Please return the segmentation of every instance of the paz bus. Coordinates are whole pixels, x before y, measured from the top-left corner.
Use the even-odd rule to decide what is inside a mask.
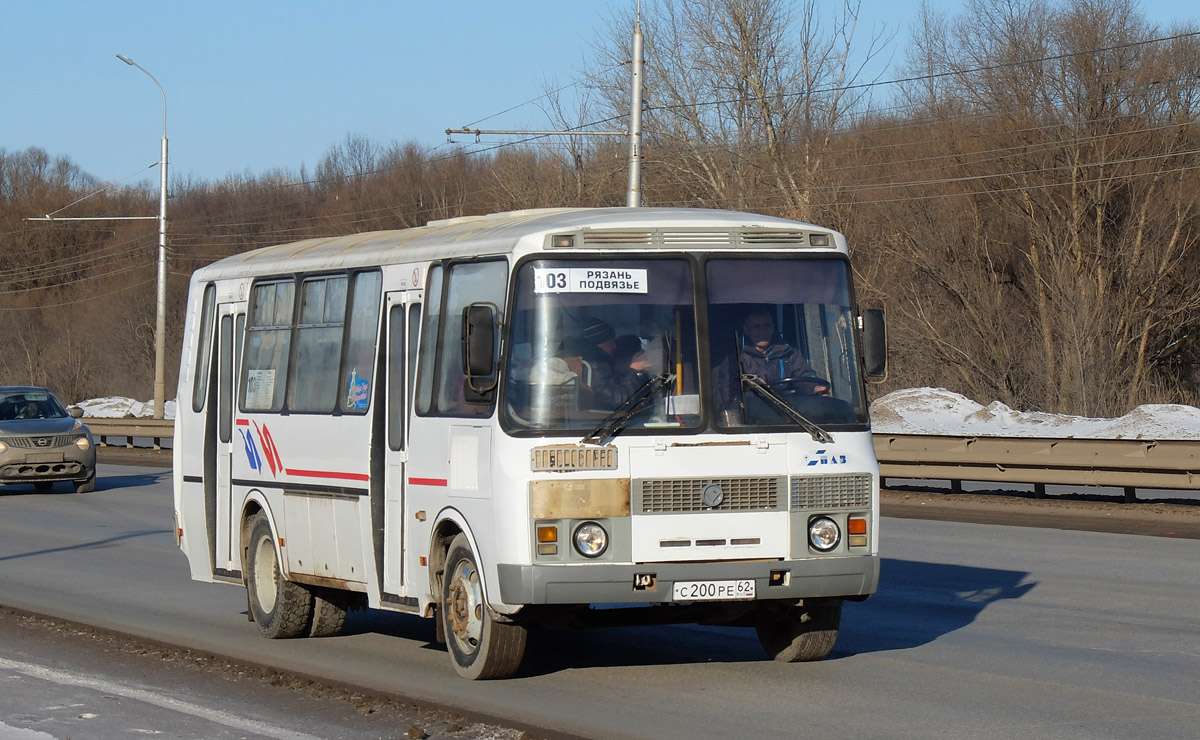
[[[844,601],[862,601],[876,590],[879,570],[878,466],[872,449],[864,381],[885,371],[882,312],[857,310],[844,235],[807,223],[729,211],[663,208],[536,209],[432,222],[423,227],[298,241],[227,257],[193,273],[187,305],[174,442],[174,530],[195,581],[237,583],[247,588],[250,620],[268,638],[317,637],[337,633],[352,608],[387,610],[433,618],[456,671],[468,679],[506,678],[519,668],[529,630],[563,625],[700,622],[754,627],[768,656],[783,661],[818,660],[833,650]],[[770,327],[770,351],[802,356],[781,375],[744,363],[750,314]]]

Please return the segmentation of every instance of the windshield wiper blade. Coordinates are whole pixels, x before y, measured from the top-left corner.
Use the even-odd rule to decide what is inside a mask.
[[[584,444],[602,444],[605,439],[617,436],[634,416],[646,408],[662,388],[675,380],[675,373],[662,373],[647,380],[610,413],[592,432],[580,441]]]
[[[740,377],[743,386],[748,386],[756,391],[809,433],[815,441],[826,444],[834,442],[832,436],[826,431],[803,415],[757,375],[743,373]]]

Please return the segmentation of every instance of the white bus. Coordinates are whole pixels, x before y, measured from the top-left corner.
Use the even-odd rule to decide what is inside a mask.
[[[420,228],[306,240],[232,256],[196,271],[190,283],[175,429],[174,496],[177,541],[196,580],[245,585],[250,618],[267,638],[323,636],[340,630],[348,609],[366,607],[433,617],[458,674],[473,679],[506,677],[519,668],[528,629],[566,623],[695,622],[754,625],[768,655],[786,661],[823,659],[834,646],[844,600],[863,600],[876,590],[879,567],[878,472],[869,427],[863,375],[883,372],[882,313],[856,312],[846,240],[841,234],[811,224],[729,211],[609,208],[532,210],[435,222]]]

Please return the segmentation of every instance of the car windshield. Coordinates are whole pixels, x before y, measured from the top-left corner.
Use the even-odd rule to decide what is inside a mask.
[[[626,430],[695,428],[700,422],[697,339],[692,269],[688,261],[681,259],[609,259],[602,260],[541,260],[524,263],[516,277],[505,394],[506,423],[515,429],[593,431],[617,410],[637,409],[618,425]],[[649,391],[652,398],[640,398]]]
[[[69,415],[54,396],[45,391],[0,392],[0,421],[8,421],[38,419],[53,419],[64,418]]]
[[[816,425],[858,424],[867,422],[855,348],[847,261],[836,258],[796,258],[770,259],[710,259],[705,263],[709,341],[717,425],[724,427],[804,425],[796,413]]]

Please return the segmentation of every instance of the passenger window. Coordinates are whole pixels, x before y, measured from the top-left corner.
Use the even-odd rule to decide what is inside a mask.
[[[335,407],[346,309],[347,281],[346,276],[308,278],[302,282],[300,317],[296,334],[296,360],[288,386],[288,407],[290,411],[307,412],[332,412]]]
[[[289,364],[291,341],[291,327],[295,290],[294,281],[259,282],[252,291],[249,325],[247,329],[245,360],[246,370],[242,380],[241,397],[244,410],[279,411],[283,405],[285,381]]]
[[[349,329],[347,333],[347,349],[341,371],[342,383],[339,401],[343,412],[365,414],[369,407],[374,373],[377,342],[381,279],[381,273],[373,271],[354,274],[349,316]]]
[[[215,286],[211,284],[206,287],[203,298],[198,339],[198,347],[194,371],[192,409],[197,412],[204,410],[210,371],[211,347],[215,306]]]

